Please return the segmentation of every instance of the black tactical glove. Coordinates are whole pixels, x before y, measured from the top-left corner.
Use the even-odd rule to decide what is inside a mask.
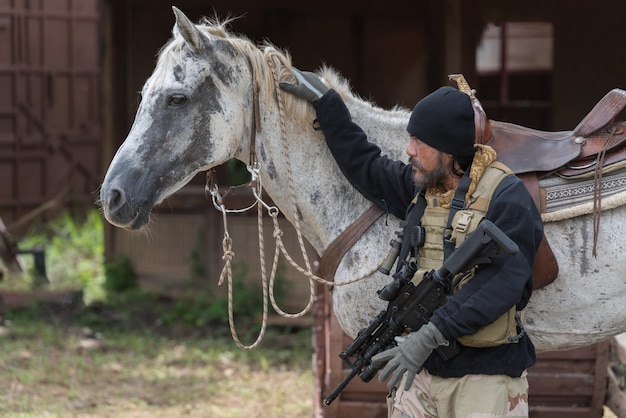
[[[304,99],[312,103],[316,102],[320,98],[330,89],[312,72],[301,72],[293,66],[292,71],[299,84],[292,84],[285,82],[280,82],[278,87],[296,96]]]

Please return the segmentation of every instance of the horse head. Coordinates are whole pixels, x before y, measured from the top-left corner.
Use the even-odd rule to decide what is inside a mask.
[[[241,145],[243,138],[248,138],[252,129],[252,122],[246,115],[252,107],[252,71],[250,59],[216,31],[212,33],[203,26],[195,26],[179,9],[173,8],[176,18],[172,38],[161,50],[155,69],[142,88],[140,105],[130,132],[111,162],[101,188],[100,198],[105,217],[116,226],[131,229],[140,228],[148,222],[152,208],[187,183],[199,172],[220,164],[233,157]]]

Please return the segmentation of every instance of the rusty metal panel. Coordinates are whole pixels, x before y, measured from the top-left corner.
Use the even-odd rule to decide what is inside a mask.
[[[0,4],[0,214],[9,228],[20,218],[52,199],[58,199],[62,204],[94,201],[100,174],[101,122],[100,109],[100,29],[99,0],[2,0]]]

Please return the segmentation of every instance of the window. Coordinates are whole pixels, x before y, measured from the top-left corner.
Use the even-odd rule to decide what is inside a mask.
[[[553,51],[554,45],[552,24],[544,22],[508,22],[497,24],[487,24],[476,52],[476,66],[478,78],[477,95],[490,119],[512,122],[537,129],[549,130],[551,124],[552,94]]]

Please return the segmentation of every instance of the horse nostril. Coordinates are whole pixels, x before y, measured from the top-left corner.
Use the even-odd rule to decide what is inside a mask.
[[[111,189],[108,193],[107,199],[110,212],[111,211],[116,211],[120,209],[120,207],[124,206],[125,202],[125,198],[123,192],[117,189]]]

